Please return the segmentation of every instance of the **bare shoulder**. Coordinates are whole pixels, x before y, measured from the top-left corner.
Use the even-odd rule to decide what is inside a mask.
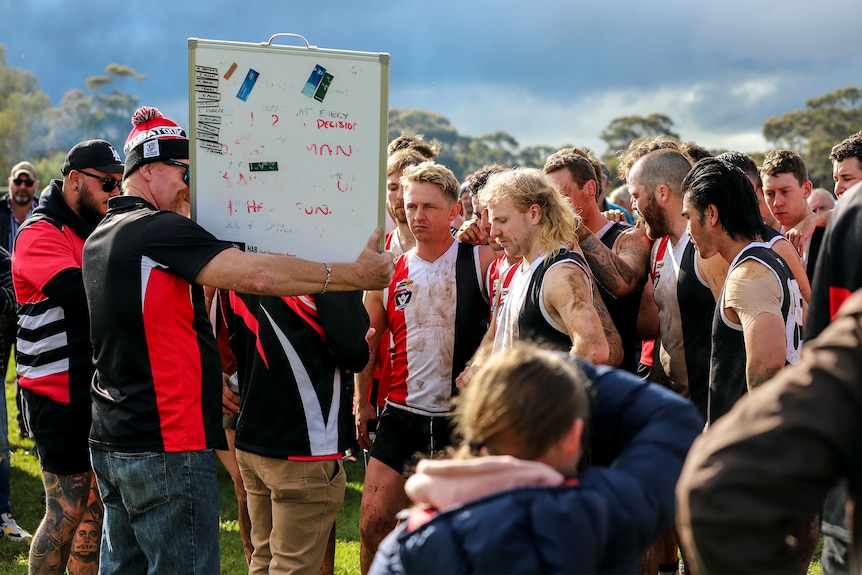
[[[550,268],[545,274],[543,284],[543,292],[548,296],[570,297],[573,294],[579,294],[589,290],[590,284],[590,279],[585,270],[573,262],[565,261],[558,263]]]
[[[790,241],[785,237],[779,235],[771,247],[774,252],[778,254],[790,264],[792,260],[801,261],[798,253],[795,249]]]
[[[719,254],[717,253],[710,257],[705,259],[696,253],[695,258],[697,269],[701,277],[715,294],[719,293],[726,279],[729,266],[728,262]]]

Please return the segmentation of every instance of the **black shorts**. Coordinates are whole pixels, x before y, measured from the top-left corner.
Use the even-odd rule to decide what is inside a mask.
[[[31,389],[21,388],[28,424],[34,438],[42,470],[59,475],[69,475],[91,471],[88,442],[92,415],[90,402],[71,404],[64,404],[35,393]]]
[[[371,448],[370,455],[400,473],[404,473],[406,465],[414,466],[420,456],[430,456],[439,451],[447,449],[455,439],[450,416],[426,416],[399,409],[387,404],[379,418],[376,438]]]

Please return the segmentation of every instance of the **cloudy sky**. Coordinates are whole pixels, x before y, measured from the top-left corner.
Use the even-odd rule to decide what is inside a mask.
[[[102,74],[108,63],[123,63],[148,76],[147,82],[129,84],[125,90],[140,94],[143,104],[159,106],[169,117],[188,123],[187,44],[188,37],[261,43],[277,32],[299,33],[321,48],[391,53],[390,107],[431,109],[449,118],[460,133],[476,136],[503,129],[522,145],[571,143],[605,151],[598,134],[616,117],[661,112],[671,117],[680,136],[710,147],[762,152],[768,147],[760,131],[768,117],[804,107],[806,99],[862,82],[858,43],[862,4],[857,0],[722,0],[710,3],[669,0],[437,0],[429,3],[410,0],[242,0],[148,0],[85,0],[0,0],[0,43],[6,46],[9,65],[33,72],[56,106],[67,89],[84,86],[85,77]]]

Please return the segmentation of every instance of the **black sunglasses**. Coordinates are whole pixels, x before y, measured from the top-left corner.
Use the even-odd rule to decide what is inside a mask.
[[[18,178],[16,178],[12,180],[15,185],[20,186],[31,187],[35,185],[35,181],[33,180],[24,179]]]
[[[113,178],[107,177],[103,177],[80,170],[76,170],[81,174],[100,180],[102,183],[102,188],[105,193],[110,193],[121,184],[121,181]]]
[[[190,171],[190,164],[184,163],[169,159],[165,160],[161,160],[163,164],[180,167],[185,169],[183,176],[183,180],[186,185],[189,185]]]

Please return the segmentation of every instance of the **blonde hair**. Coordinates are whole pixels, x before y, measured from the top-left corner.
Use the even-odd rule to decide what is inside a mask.
[[[562,353],[541,349],[534,344],[520,342],[511,348],[495,354],[476,372],[465,391],[456,399],[455,416],[457,430],[466,443],[459,455],[463,457],[469,452],[483,447],[490,455],[508,455],[527,460],[537,460],[564,436],[576,419],[588,420],[589,410],[588,382],[581,370]]]
[[[429,160],[429,159],[413,150],[407,149],[397,151],[388,157],[387,162],[387,177],[399,172],[403,172],[404,169],[410,166],[414,166]]]
[[[435,160],[439,154],[440,150],[440,143],[435,139],[430,141],[426,141],[423,134],[409,134],[404,133],[390,142],[387,147],[387,155],[390,156],[399,151],[409,150],[419,154],[426,160]]]
[[[460,184],[453,172],[443,165],[428,161],[419,164],[405,167],[402,174],[402,184],[406,192],[410,184],[414,182],[422,182],[434,184],[440,186],[444,194],[453,204],[459,200],[460,196]]]
[[[533,205],[537,205],[541,208],[540,243],[547,258],[558,252],[559,248],[572,240],[576,229],[581,225],[581,218],[549,178],[541,170],[530,168],[518,168],[492,175],[483,189],[479,191],[478,198],[481,204],[487,206],[492,202],[509,198],[520,212],[524,213]]]

